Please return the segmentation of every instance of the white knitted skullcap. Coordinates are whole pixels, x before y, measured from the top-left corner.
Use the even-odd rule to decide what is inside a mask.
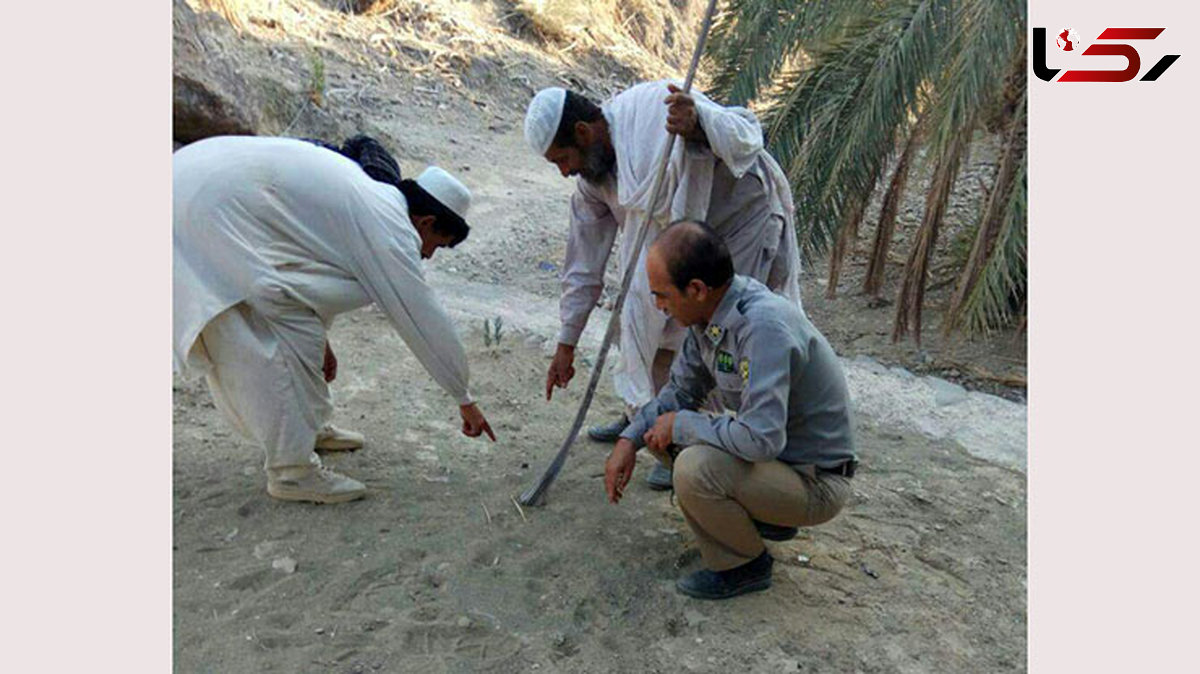
[[[429,166],[416,179],[417,184],[444,206],[465,220],[471,201],[470,191],[459,181],[443,169],[435,166]]]
[[[530,146],[539,156],[544,155],[550,147],[556,134],[561,121],[565,102],[566,90],[560,87],[551,87],[539,91],[530,102],[525,120],[525,137]]]

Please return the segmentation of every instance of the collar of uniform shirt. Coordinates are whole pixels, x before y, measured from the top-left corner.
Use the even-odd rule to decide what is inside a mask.
[[[717,307],[704,332],[710,340],[714,346],[720,342],[723,337],[731,315],[736,309],[736,304],[746,285],[746,278],[735,274],[728,290]]]

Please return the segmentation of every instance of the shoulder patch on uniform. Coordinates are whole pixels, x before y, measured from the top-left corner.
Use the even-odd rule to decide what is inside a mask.
[[[738,364],[738,369],[741,377],[744,383],[748,381],[750,363],[748,357],[743,357]]]
[[[716,368],[718,372],[726,373],[730,373],[734,372],[734,365],[735,361],[734,357],[731,353],[721,350],[723,351],[718,351],[716,359]]]

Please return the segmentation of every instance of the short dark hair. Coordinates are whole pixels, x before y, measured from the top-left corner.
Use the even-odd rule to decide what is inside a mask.
[[[721,287],[730,281],[734,273],[731,255],[723,239],[704,223],[689,221],[680,221],[671,225],[659,236],[654,245],[660,248],[664,254],[668,273],[674,285],[682,292],[693,279],[702,281],[711,288]]]
[[[450,248],[455,247],[468,237],[470,229],[465,220],[444,205],[412,179],[404,179],[399,182],[398,187],[407,202],[409,214],[419,216],[432,215],[435,219],[433,226],[434,231],[440,234],[451,237]]]
[[[603,114],[601,108],[585,97],[567,89],[563,106],[562,116],[553,141],[553,145],[563,148],[578,147],[575,138],[575,125],[579,122],[594,122],[602,118]]]

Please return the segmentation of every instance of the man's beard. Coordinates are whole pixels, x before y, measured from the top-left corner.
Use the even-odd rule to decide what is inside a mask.
[[[586,180],[594,184],[601,184],[614,174],[616,161],[615,152],[611,147],[607,147],[602,140],[598,139],[581,151],[583,165],[579,170],[579,175]]]

